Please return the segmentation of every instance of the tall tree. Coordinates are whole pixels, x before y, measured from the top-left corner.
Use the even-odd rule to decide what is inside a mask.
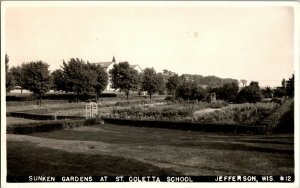
[[[56,91],[65,91],[66,89],[65,90],[66,85],[65,80],[65,76],[64,72],[60,69],[56,69],[56,70],[52,72],[50,76],[51,76],[52,86],[51,88]]]
[[[112,83],[112,88],[117,89],[121,89],[119,90],[125,92],[128,101],[128,99],[130,90],[137,90],[139,78],[138,73],[139,72],[131,67],[130,66],[128,62],[121,62],[117,64],[114,64],[113,68],[109,71]]]
[[[199,101],[203,100],[208,97],[206,96],[208,95],[207,91],[194,81],[188,80],[180,82],[180,84],[176,87],[176,91],[175,93],[176,98],[180,98],[184,100],[195,100]]]
[[[238,93],[237,100],[239,102],[248,102],[252,103],[259,102],[262,98],[261,89],[260,91],[259,83],[257,82],[252,82],[249,84],[250,85],[245,87]]]
[[[13,89],[14,85],[14,78],[10,70],[9,69],[9,64],[8,66],[9,61],[9,57],[6,53],[5,56],[5,65],[6,81],[5,79],[6,83],[6,93],[8,93]]]
[[[151,100],[153,94],[157,92],[158,92],[160,82],[159,79],[160,79],[157,75],[156,70],[155,72],[154,68],[146,68],[145,70],[144,68],[143,76],[142,87],[145,92],[146,90],[149,95]]]
[[[262,89],[261,90],[262,94],[264,98],[272,98],[273,92],[273,90],[268,86]]]
[[[64,60],[63,63],[62,69],[65,76],[65,81],[64,81],[66,86],[65,89],[66,92],[72,92],[76,93],[77,97],[77,103],[81,94],[87,94],[94,93],[95,91],[95,87],[97,83],[97,76],[95,71],[90,69],[89,68],[86,62],[81,59],[77,58],[72,58],[66,63]]]
[[[41,61],[36,61],[34,62],[26,63],[22,65],[23,84],[24,88],[29,90],[29,91],[33,92],[34,95],[39,98],[41,106],[42,98],[50,89],[51,85],[50,73],[48,64]]]
[[[161,95],[165,94],[166,88],[166,81],[167,81],[164,75],[162,74],[164,73],[157,73],[157,85],[158,89],[157,87],[157,92]]]
[[[97,98],[96,100],[98,100],[98,99],[101,94],[105,89],[108,83],[108,75],[104,68],[99,65],[93,64],[88,63],[88,67],[90,70],[94,70],[96,74],[96,85],[94,86]]]
[[[233,102],[235,101],[238,94],[239,89],[238,84],[237,82],[233,82],[231,83],[227,83],[225,84],[221,87],[216,89],[216,94],[218,98],[224,100],[228,102]]]
[[[282,88],[285,89],[286,89],[286,81],[283,77],[283,80],[281,82]]]
[[[166,86],[168,93],[168,94],[175,95],[176,88],[177,88],[180,82],[180,78],[179,78],[178,74],[174,74],[174,75],[169,77],[168,80],[167,84],[166,82]]]
[[[292,74],[292,77],[287,80],[286,85],[286,93],[289,97],[293,97],[294,95],[294,74]]]
[[[245,87],[247,83],[247,80],[243,79],[241,79],[240,82],[242,83],[243,87]]]
[[[21,89],[21,93],[22,93],[24,86],[23,81],[22,68],[21,66],[15,66],[17,67],[12,67],[10,70],[14,78],[15,84],[15,85],[20,87]]]

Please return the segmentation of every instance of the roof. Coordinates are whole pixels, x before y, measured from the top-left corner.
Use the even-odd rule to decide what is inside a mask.
[[[104,68],[106,68],[115,62],[97,62],[94,64],[97,64]]]
[[[130,65],[130,67],[136,69],[134,68],[138,68],[142,71],[141,67],[138,65]]]

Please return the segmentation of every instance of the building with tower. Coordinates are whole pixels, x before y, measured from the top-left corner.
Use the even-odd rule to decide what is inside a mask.
[[[109,76],[109,71],[112,69],[114,64],[116,64],[116,59],[113,55],[112,61],[104,62],[94,62],[94,64],[100,65],[100,66],[104,68],[104,69],[108,74]],[[106,87],[105,91],[114,91],[113,87],[112,89],[112,84],[110,78],[109,78],[107,87]],[[129,65],[133,68],[139,72],[139,73],[143,71],[139,65]]]

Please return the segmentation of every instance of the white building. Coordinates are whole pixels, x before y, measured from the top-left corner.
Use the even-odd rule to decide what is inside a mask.
[[[108,62],[95,62],[95,64],[97,64],[104,68],[104,69],[109,75],[109,72],[113,67],[114,64],[116,64],[116,60],[114,56],[113,55],[112,61]],[[112,88],[112,84],[110,78],[109,78],[107,87],[106,87],[105,91],[113,91],[114,89]],[[131,67],[138,71],[139,73],[143,71],[139,65],[130,65],[130,67]]]

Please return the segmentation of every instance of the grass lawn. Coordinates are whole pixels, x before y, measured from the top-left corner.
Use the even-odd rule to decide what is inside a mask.
[[[7,135],[8,145],[7,144],[8,175],[122,175],[234,175],[294,175],[294,134],[255,135],[227,135],[188,131],[153,128],[134,127],[111,125],[106,124],[51,132],[37,133],[30,135]]]
[[[83,176],[98,175],[131,175],[148,174],[148,175],[155,174],[164,175],[173,174],[178,175],[180,174],[171,170],[161,169],[155,166],[144,163],[133,159],[99,154],[98,155],[94,155],[79,153],[74,153],[48,148],[40,148],[28,142],[8,142],[8,150],[7,154],[8,164],[8,176],[19,175],[25,176],[34,175],[47,175],[66,176],[79,175]]]

